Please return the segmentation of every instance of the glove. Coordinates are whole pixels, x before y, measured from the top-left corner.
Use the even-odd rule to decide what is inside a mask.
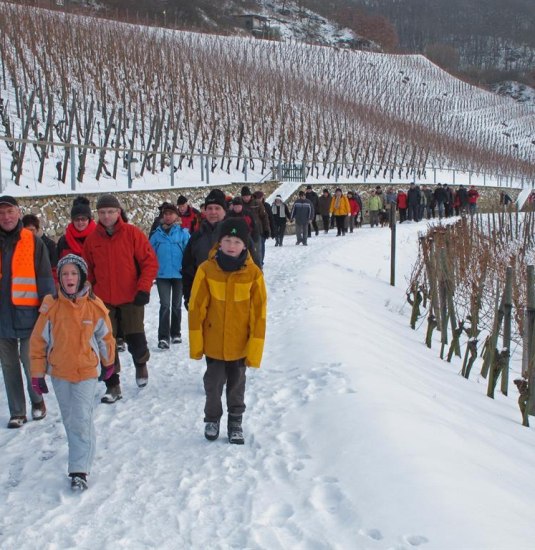
[[[137,306],[144,306],[148,304],[150,300],[150,293],[143,291],[138,291],[134,299],[133,304]]]
[[[98,381],[105,381],[107,380],[114,374],[115,370],[115,365],[113,364],[108,366],[101,365],[101,370],[99,378],[98,376]]]
[[[45,393],[49,393],[49,390],[46,381],[44,377],[32,377],[31,381],[32,389],[39,395],[41,395]]]

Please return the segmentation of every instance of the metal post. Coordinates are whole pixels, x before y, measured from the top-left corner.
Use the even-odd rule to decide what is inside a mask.
[[[533,347],[533,338],[535,322],[535,269],[533,265],[527,265],[527,288],[526,311],[524,337],[524,349],[522,369],[523,376],[528,379],[529,395],[529,399],[527,405],[528,414],[533,415],[535,404],[535,371],[533,363],[534,350]]]
[[[3,186],[2,171],[1,154],[0,152],[0,193],[3,193]]]
[[[170,161],[171,179],[171,187],[174,187],[174,176],[175,172],[174,167],[174,156],[173,152],[171,152],[170,157]]]
[[[210,182],[210,170],[209,166],[210,162],[210,157],[208,154],[206,157],[206,184],[209,184]]]
[[[204,157],[202,153],[200,155],[201,174],[201,181],[204,182]]]
[[[244,159],[244,177],[246,183],[248,180],[248,159]]]
[[[76,174],[75,149],[74,145],[71,145],[70,149],[71,165],[71,190],[75,191],[76,189]]]
[[[132,187],[132,172],[131,174],[132,166],[132,151],[129,151],[128,156],[127,172],[128,180],[128,188],[131,189]]]
[[[338,183],[338,168],[336,163],[334,163],[335,178],[335,182]]]
[[[433,168],[434,180],[434,184],[438,183],[437,182],[437,173],[436,168]]]
[[[396,246],[396,207],[395,203],[391,203],[390,208],[390,218],[391,240],[391,255],[390,278],[390,285],[395,287],[395,268]]]

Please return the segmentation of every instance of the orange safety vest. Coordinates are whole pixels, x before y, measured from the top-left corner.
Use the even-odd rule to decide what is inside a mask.
[[[20,239],[17,243],[12,258],[12,303],[16,306],[22,306],[39,307],[40,303],[38,295],[37,283],[35,269],[35,239],[33,233],[27,229],[23,228],[20,234]]]

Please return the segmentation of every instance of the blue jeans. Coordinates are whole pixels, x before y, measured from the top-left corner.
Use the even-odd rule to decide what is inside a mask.
[[[60,410],[68,441],[68,473],[90,473],[96,449],[96,434],[93,420],[94,412],[95,391],[97,384],[97,378],[93,378],[74,383],[51,376],[52,382]]]
[[[26,401],[24,390],[23,378],[21,372],[21,362],[26,379],[28,392],[32,404],[37,404],[43,402],[43,397],[34,392],[31,385],[31,380],[29,350],[29,345],[30,337],[18,339],[14,338],[4,338],[0,339],[0,359],[6,391],[8,404],[11,417],[16,416],[26,416]]]
[[[181,312],[183,288],[182,279],[170,279],[158,278],[156,281],[160,302],[159,319],[158,336],[158,340],[165,340],[169,342],[170,338],[181,336]]]

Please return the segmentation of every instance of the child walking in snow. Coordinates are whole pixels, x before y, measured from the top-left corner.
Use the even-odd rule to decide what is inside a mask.
[[[115,342],[107,309],[102,301],[92,293],[87,277],[87,265],[81,257],[70,253],[58,262],[57,273],[59,282],[58,297],[46,296],[40,308],[40,314],[30,340],[32,387],[38,394],[49,393],[44,374],[50,374],[67,436],[69,452],[68,472],[71,479],[71,487],[74,491],[87,489],[87,479],[95,453],[96,438],[93,420],[94,397],[98,380],[107,380],[114,373]],[[100,377],[97,370],[100,364]]]
[[[216,440],[219,435],[220,420],[223,413],[221,396],[225,385],[228,416],[228,437],[231,444],[243,444],[242,416],[245,410],[244,396],[246,377],[246,366],[259,368],[263,352],[266,324],[266,290],[262,272],[254,262],[247,248],[249,230],[246,222],[240,218],[228,218],[220,224],[219,241],[212,249],[207,260],[200,265],[196,273],[189,303],[189,327],[190,357],[199,360],[205,354],[207,367],[203,378],[206,397],[205,410],[205,437],[209,440]]]

